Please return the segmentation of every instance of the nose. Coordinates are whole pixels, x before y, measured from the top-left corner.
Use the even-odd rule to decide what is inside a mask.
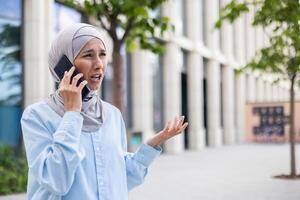
[[[94,63],[94,69],[96,70],[100,69],[103,73],[104,72],[104,68],[105,64],[103,63],[106,62],[102,59],[100,58],[102,57],[97,56]]]

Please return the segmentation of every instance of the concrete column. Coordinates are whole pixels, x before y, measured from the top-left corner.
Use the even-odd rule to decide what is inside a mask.
[[[252,76],[254,75],[248,74],[247,77],[247,89],[246,87],[247,91],[247,102],[252,103],[256,101],[256,81],[254,77]]]
[[[286,86],[284,89],[284,101],[289,101],[290,97],[290,91]]]
[[[163,60],[163,74],[164,96],[165,94],[164,101],[164,121],[166,122],[173,118],[173,117],[181,115],[181,69],[180,58],[181,54],[180,47],[176,44],[172,42],[167,42],[165,46],[166,50]],[[178,153],[184,151],[184,138],[183,134],[181,134],[169,140],[164,144],[164,148],[167,153]],[[176,7],[176,1],[167,1],[162,8],[162,12],[163,16],[169,17],[171,23],[176,24],[176,20],[178,20],[178,15]],[[170,38],[174,37],[174,33],[170,32]]]
[[[222,48],[221,49],[223,53],[226,57],[227,59],[231,61],[233,58],[233,25],[226,21],[221,28],[220,34],[222,35],[221,38],[222,38],[221,45]],[[223,7],[228,3],[231,1],[227,0],[221,0],[221,7]]]
[[[265,101],[270,102],[272,101],[273,92],[272,85],[269,83],[271,82],[265,81]]]
[[[285,101],[285,97],[284,88],[281,86],[279,90],[280,90],[280,95],[281,93],[280,97],[280,100],[283,101]]]
[[[235,115],[236,133],[237,141],[240,143],[244,142],[245,130],[245,113],[246,93],[246,87],[245,82],[246,84],[245,75],[243,74],[239,75],[238,74],[235,78],[236,89],[235,98],[235,106],[236,104],[235,111],[236,112]]]
[[[153,83],[152,74],[152,67],[150,63],[150,59],[149,54],[151,53],[141,50],[132,53],[132,104],[133,120],[132,118],[133,131],[141,131],[142,133],[143,142],[147,141],[154,133],[153,126],[153,92],[152,87]]]
[[[234,71],[233,67],[229,65],[225,65],[222,69],[222,83],[223,96],[222,100],[223,112],[223,122],[224,138],[224,142],[227,144],[233,144],[235,141],[234,115],[234,98],[230,98],[234,96]],[[222,27],[221,31],[222,45],[222,51],[223,53],[226,57],[229,62],[233,61],[233,25],[228,23],[225,23]],[[221,7],[224,7],[230,1],[226,0],[221,0]]]
[[[259,102],[264,102],[265,100],[265,85],[263,80],[261,80],[261,77],[258,77],[256,80],[256,94],[257,96],[256,101]]]
[[[188,93],[189,127],[189,145],[191,149],[198,150],[205,148],[205,141],[206,141],[204,125],[203,114],[203,75],[203,62],[201,57],[196,52],[192,52],[188,54],[188,64],[187,69],[188,83]]]
[[[298,90],[296,90],[295,97],[296,101],[299,101],[300,99],[300,91]]]
[[[278,96],[276,85],[272,84],[271,86],[272,90],[272,94],[271,101],[273,102],[277,102]]]
[[[251,59],[254,55],[255,51],[255,30],[252,26],[252,24],[254,13],[254,8],[250,8],[250,10],[248,14],[246,16],[246,40],[246,58],[247,62],[251,60]],[[256,87],[255,78],[250,75],[249,75],[247,79],[247,89],[248,94],[247,99],[248,102],[252,102],[256,101],[256,88],[259,89]]]
[[[254,9],[252,8],[250,8],[250,10],[248,14],[246,16],[246,48],[246,53],[247,51],[246,56],[248,62],[254,55],[255,51],[255,30],[252,26],[252,23],[254,15]]]
[[[205,133],[203,115],[203,66],[203,59],[196,51],[192,51],[188,53],[187,79],[188,77],[188,102],[189,124],[189,147],[194,150],[199,150],[205,148],[205,140],[206,142]],[[202,10],[200,6],[201,1],[195,0],[190,0],[189,3],[186,3],[187,15],[187,37],[195,44],[201,42],[202,37],[201,34],[201,14]]]
[[[255,52],[257,52],[260,48],[260,36],[259,32],[259,30],[260,32],[259,27],[253,27],[255,32]]]
[[[222,101],[223,107],[223,122],[224,128],[223,126],[224,134],[224,138],[225,144],[234,144],[236,140],[234,124],[234,107],[235,103],[234,86],[234,71],[232,67],[228,66],[224,66],[222,69],[222,73],[223,85],[222,83],[223,95]]]
[[[217,61],[213,60],[209,60],[208,62],[207,73],[207,118],[208,116],[207,123],[207,127],[209,138],[208,137],[209,145],[214,146],[221,146],[222,144],[223,137],[222,136],[221,123],[220,119],[221,113],[220,102],[221,104],[220,91],[220,65]]]
[[[285,99],[284,88],[281,86],[279,86],[279,92],[280,96],[279,97],[280,101],[285,101]]]
[[[219,0],[204,0],[205,2],[205,8],[208,12],[204,13],[206,14],[206,20],[207,20],[205,25],[206,25],[205,29],[207,38],[207,45],[210,49],[214,51],[214,53],[218,53],[219,50],[220,52],[220,35],[219,37],[220,32],[219,30],[215,30],[214,26],[219,17]]]
[[[54,82],[48,68],[48,50],[50,46],[52,27],[51,18],[52,20],[52,9],[54,1],[52,0],[47,0],[43,1],[37,0],[25,0],[24,3],[24,70],[25,92],[24,96],[25,106],[45,98],[54,90]]]
[[[220,117],[221,113],[220,103],[220,65],[218,61],[213,58],[208,60],[207,67],[207,117],[208,117],[207,121],[208,141],[210,146],[221,146],[223,142]],[[205,3],[206,8],[204,8],[210,12],[206,12],[206,17],[207,21],[205,31],[206,29],[207,40],[207,44],[208,48],[210,48],[214,55],[218,54],[219,49],[219,30],[212,31],[215,23],[219,16],[219,0],[206,0]]]
[[[235,75],[235,84],[236,88],[235,93],[235,121],[236,137],[238,142],[240,143],[244,141],[245,130],[244,126],[245,126],[244,118],[245,114],[246,94],[246,90],[248,92],[246,89],[246,76],[245,74]],[[234,26],[235,36],[234,41],[235,39],[235,43],[236,55],[236,59],[242,66],[244,62],[245,64],[245,51],[246,48],[245,43],[246,42],[245,35],[245,16],[241,16],[243,17],[238,18],[235,23]],[[241,1],[243,0],[238,0]]]
[[[234,49],[236,49],[236,60],[242,65],[246,60],[246,47],[247,49],[246,42],[245,34],[246,26],[246,16],[241,16],[235,21],[234,26],[235,38],[233,38],[235,41],[234,45],[235,43]],[[241,1],[242,3],[242,0],[238,0]]]
[[[279,102],[280,100],[280,96],[281,96],[280,92],[280,88],[279,85],[275,85],[277,95],[276,102]]]
[[[181,71],[179,61],[178,59],[181,53],[179,48],[176,44],[172,43],[166,43],[166,50],[163,61],[164,70],[163,68],[164,94],[165,95],[164,102],[164,121],[166,122],[176,116],[181,115],[181,89],[180,91],[181,85]],[[165,144],[165,151],[169,153],[178,153],[183,151],[184,147],[183,138],[183,134],[181,134],[169,140]]]

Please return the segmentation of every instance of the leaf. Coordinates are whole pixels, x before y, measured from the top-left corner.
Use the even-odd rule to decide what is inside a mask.
[[[145,18],[149,17],[148,16],[148,10],[147,12],[146,8],[142,7],[138,7],[134,9],[134,14],[137,16],[141,16]]]
[[[136,50],[137,49],[137,45],[135,41],[136,40],[128,40],[126,43],[126,45],[127,51],[132,52]]]
[[[232,1],[225,6],[225,7],[220,10],[220,18],[215,22],[215,26],[214,27],[218,29],[222,26],[224,21],[228,21],[231,23],[233,23],[242,13],[246,13],[250,11],[249,10],[247,3],[240,3],[236,1],[238,0],[232,0]]]

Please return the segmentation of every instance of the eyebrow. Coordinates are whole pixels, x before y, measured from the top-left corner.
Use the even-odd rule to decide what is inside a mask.
[[[85,54],[83,53],[91,53],[95,51],[92,49],[87,49],[89,50],[85,50],[81,53]],[[106,52],[106,50],[105,49],[101,49],[100,52]]]

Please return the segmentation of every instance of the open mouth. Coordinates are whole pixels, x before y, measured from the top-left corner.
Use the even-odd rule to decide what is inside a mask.
[[[90,79],[93,81],[99,81],[102,77],[102,75],[100,74],[97,74],[90,76]]]

